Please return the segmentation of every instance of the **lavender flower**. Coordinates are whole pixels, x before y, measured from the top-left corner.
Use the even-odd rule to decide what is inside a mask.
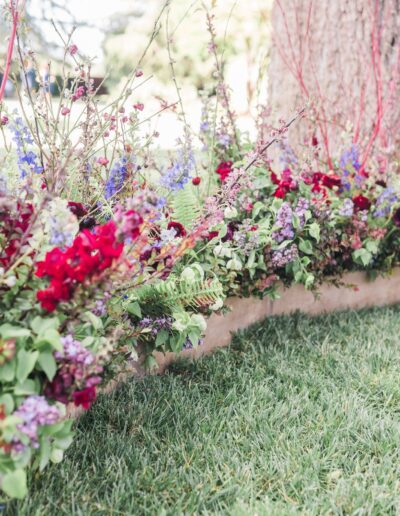
[[[109,176],[105,185],[105,198],[109,199],[115,196],[119,192],[120,192],[124,185],[124,183],[127,177],[129,160],[126,156],[124,156],[114,164],[110,172]]]
[[[54,354],[55,358],[59,360],[66,360],[73,363],[88,366],[94,362],[95,358],[92,352],[83,346],[80,341],[74,340],[73,335],[69,335],[60,339],[63,345],[63,352],[56,351]]]
[[[16,148],[18,160],[17,163],[21,178],[25,178],[29,171],[38,174],[43,173],[43,167],[38,162],[38,156],[28,147],[34,143],[32,136],[27,127],[24,123],[21,117],[16,117],[10,125],[10,129],[13,133],[12,139],[16,144]]]
[[[28,446],[35,448],[39,448],[38,435],[39,427],[47,425],[51,425],[56,423],[61,419],[61,415],[57,407],[49,405],[45,398],[42,396],[28,396],[18,408],[13,415],[21,419],[21,423],[17,424],[17,429],[29,439],[29,444],[24,444],[20,439],[16,438],[13,440],[12,445],[13,451],[17,453],[23,451]]]
[[[293,211],[289,203],[285,202],[281,205],[278,211],[275,226],[279,229],[273,233],[272,237],[277,243],[281,243],[285,240],[290,240],[294,238],[294,232],[292,222]]]
[[[342,182],[343,187],[347,190],[350,190],[351,186],[350,182],[346,179],[354,170],[358,172],[361,167],[359,160],[359,153],[358,149],[356,145],[352,145],[351,148],[343,152],[340,158],[340,167],[343,171]],[[357,174],[355,179],[357,186],[360,187],[365,179],[362,175]]]
[[[161,330],[165,329],[166,330],[171,330],[173,322],[173,318],[169,317],[154,318],[148,317],[144,317],[139,323],[140,328],[147,328],[151,330],[151,333],[154,337]]]
[[[309,201],[306,199],[301,197],[298,201],[295,209],[295,213],[299,218],[300,224],[300,228],[304,227],[305,219],[305,214],[306,212],[309,208]]]
[[[348,198],[344,200],[343,204],[339,210],[339,215],[343,216],[344,217],[352,217],[354,212],[354,204],[352,200]]]
[[[176,191],[184,188],[185,184],[187,184],[191,176],[191,173],[195,167],[195,160],[192,152],[186,152],[181,151],[172,166],[165,171],[160,180],[160,184],[167,189],[172,191]]]
[[[298,247],[294,244],[281,250],[274,251],[272,257],[272,265],[277,268],[283,267],[287,264],[294,261],[298,258]]]

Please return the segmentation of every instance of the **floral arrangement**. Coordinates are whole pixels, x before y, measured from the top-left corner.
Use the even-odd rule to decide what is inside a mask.
[[[9,112],[0,92],[0,126],[5,152],[0,155],[0,488],[7,497],[24,497],[27,491],[26,474],[27,467],[44,468],[49,461],[59,462],[73,439],[72,420],[66,417],[69,403],[88,409],[96,397],[98,387],[116,376],[131,359],[140,360],[150,369],[154,364],[153,351],[175,352],[201,345],[209,314],[222,311],[224,299],[230,295],[278,296],[278,285],[298,283],[315,290],[322,281],[340,282],[343,272],[356,269],[385,273],[399,262],[400,222],[400,193],[396,180],[399,162],[394,152],[384,167],[372,153],[369,162],[361,163],[357,146],[348,146],[335,158],[326,159],[315,132],[297,153],[288,144],[287,129],[305,114],[302,109],[276,129],[267,122],[268,109],[261,109],[257,122],[259,133],[255,144],[237,129],[236,115],[230,106],[229,88],[225,82],[211,13],[206,13],[210,37],[209,52],[213,59],[215,84],[202,96],[204,103],[199,139],[203,147],[202,153],[194,150],[192,133],[185,120],[182,102],[178,102],[185,131],[175,156],[167,164],[151,146],[156,134],[143,135],[140,129],[146,109],[136,98],[136,90],[145,80],[139,64],[135,67],[118,97],[107,104],[99,99],[91,74],[91,65],[83,59],[71,36],[63,41],[65,74],[60,85],[60,99],[51,98],[42,79],[36,92],[22,87],[20,112]],[[35,53],[25,54],[17,36],[22,33],[21,11],[13,0],[8,7],[12,28],[6,70],[10,70],[13,43],[19,47],[21,77],[25,77],[27,58],[37,66]],[[274,158],[267,154],[273,144],[279,149]]]

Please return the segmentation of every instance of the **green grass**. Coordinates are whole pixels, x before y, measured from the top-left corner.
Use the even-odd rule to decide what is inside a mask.
[[[312,318],[298,316],[273,318],[237,336],[230,350],[219,351],[193,364],[177,364],[164,376],[129,382],[112,394],[101,398],[76,426],[77,438],[61,465],[49,467],[42,475],[31,479],[31,495],[23,502],[9,505],[7,514],[48,515],[129,514],[164,515],[195,514],[269,515],[304,514],[383,515],[400,513],[400,306]]]

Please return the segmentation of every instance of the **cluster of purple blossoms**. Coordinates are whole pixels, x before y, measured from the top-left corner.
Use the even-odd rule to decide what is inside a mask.
[[[158,318],[144,317],[139,323],[140,328],[147,328],[151,330],[151,335],[156,335],[159,331],[164,329],[167,330],[171,330],[173,322],[174,322],[172,317],[164,317]]]
[[[29,443],[25,444],[22,440],[15,438],[12,443],[12,450],[17,453],[24,451],[26,447],[39,448],[38,435],[39,427],[47,425],[51,425],[56,423],[61,419],[61,415],[57,407],[49,405],[45,398],[42,396],[28,396],[13,414],[13,415],[21,419],[21,423],[17,423],[17,429],[29,439]]]
[[[300,228],[304,227],[305,221],[305,216],[306,212],[309,208],[309,201],[306,199],[301,197],[298,201],[295,209],[295,213],[298,217],[300,222]]]
[[[91,351],[84,347],[80,341],[74,339],[72,334],[62,338],[63,352],[55,352],[54,355],[58,363],[58,369],[55,378],[46,386],[45,391],[46,396],[66,404],[70,399],[72,394],[79,389],[92,388],[100,383],[102,379],[99,375],[104,369],[96,361],[96,357]]]
[[[183,189],[185,185],[190,181],[191,174],[195,167],[195,161],[193,153],[192,151],[186,152],[181,151],[172,166],[165,171],[161,177],[160,184],[169,191],[175,191]]]
[[[391,212],[394,203],[398,202],[399,198],[395,191],[393,187],[388,187],[379,195],[376,201],[375,206],[375,210],[372,215],[377,218],[380,217],[387,217]]]
[[[27,147],[34,143],[32,136],[28,128],[24,123],[21,117],[15,117],[15,118],[9,127],[13,134],[12,138],[16,145],[16,149],[18,160],[18,167],[21,178],[25,178],[29,171],[38,174],[43,173],[43,167],[39,164],[38,156],[31,150]]]
[[[128,172],[128,167],[131,161],[127,156],[122,156],[113,166],[111,170],[108,178],[105,185],[105,198],[109,199],[117,195],[122,189],[127,178]]]
[[[284,202],[279,209],[277,214],[275,226],[277,229],[272,236],[276,243],[280,243],[286,240],[290,240],[294,238],[294,231],[292,222],[293,212],[291,207],[288,202]]]
[[[93,312],[96,316],[101,317],[105,316],[107,312],[107,301],[112,297],[110,293],[106,292],[105,291],[103,299],[99,300],[97,300],[95,304],[95,309],[94,307]]]
[[[361,164],[359,160],[359,153],[358,149],[356,145],[352,145],[351,148],[343,152],[340,158],[339,163],[343,173],[342,180],[341,179],[342,185],[346,190],[350,190],[351,185],[347,177],[354,173],[354,171],[359,172],[361,168]],[[365,176],[360,174],[356,174],[355,179],[356,185],[360,187],[365,180]]]
[[[272,257],[272,265],[276,268],[280,268],[285,266],[285,265],[294,261],[298,258],[298,247],[294,244],[281,250],[274,251]]]
[[[354,204],[352,200],[348,198],[344,200],[343,204],[339,210],[339,215],[343,216],[344,217],[352,217],[354,213]]]

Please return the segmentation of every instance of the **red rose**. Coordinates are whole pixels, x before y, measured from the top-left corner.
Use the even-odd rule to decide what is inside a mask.
[[[80,391],[75,391],[72,395],[75,406],[82,406],[86,410],[90,408],[91,404],[95,401],[96,397],[96,389],[93,385],[93,387],[88,387]]]
[[[369,209],[371,205],[371,201],[366,197],[362,195],[359,195],[352,198],[355,207],[357,211],[364,211]]]

